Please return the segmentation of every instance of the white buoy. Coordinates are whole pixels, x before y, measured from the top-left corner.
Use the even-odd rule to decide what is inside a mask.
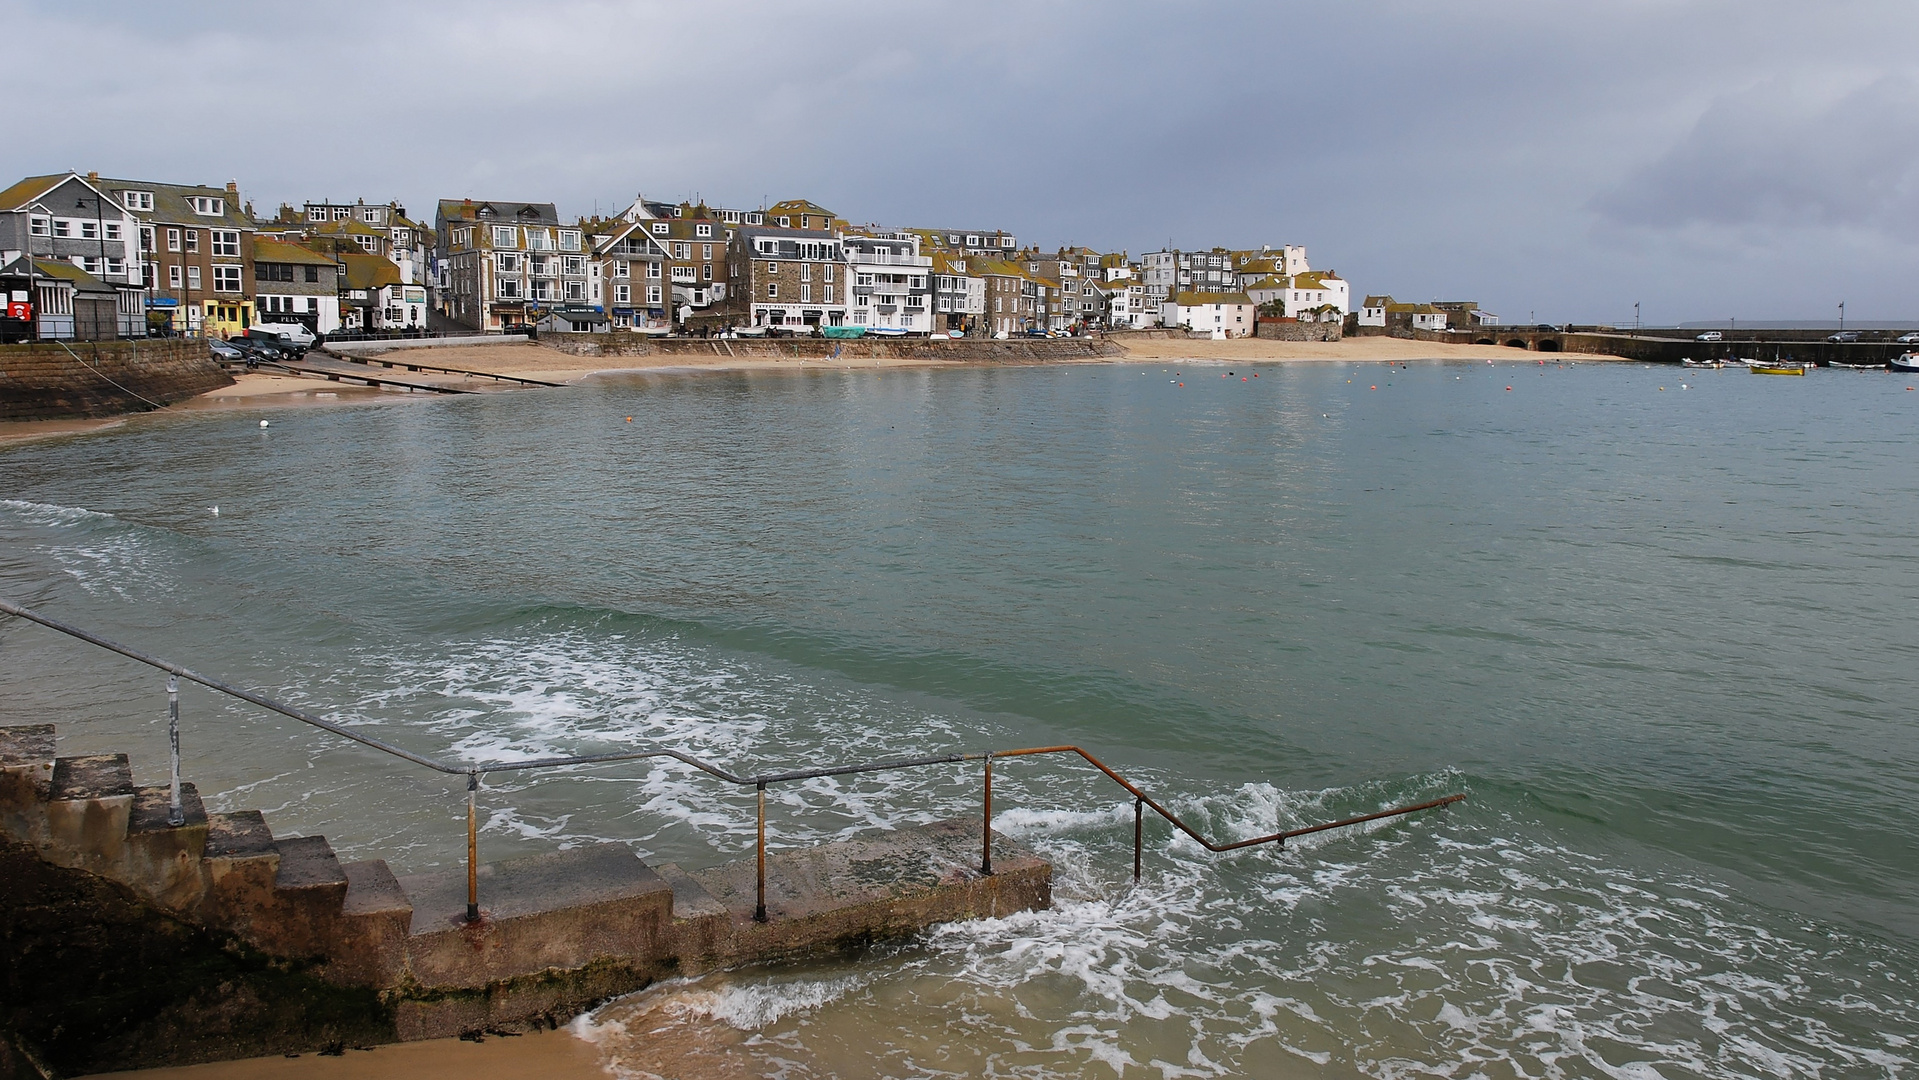
[[[269,426],[269,421],[262,419],[259,423],[260,428],[265,428]]]

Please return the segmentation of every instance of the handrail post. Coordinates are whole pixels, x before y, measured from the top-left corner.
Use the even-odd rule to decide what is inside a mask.
[[[1133,865],[1133,878],[1136,884],[1140,881],[1142,874],[1143,803],[1143,798],[1136,796],[1135,801],[1134,858]]]
[[[983,796],[983,851],[981,869],[983,875],[989,876],[993,875],[992,864],[992,752],[988,751],[985,756]]]
[[[480,912],[477,900],[477,835],[476,794],[479,783],[479,771],[469,769],[467,776],[468,803],[467,808],[468,840],[467,865],[467,898],[466,921],[471,924],[480,921]]]
[[[178,676],[169,674],[167,683],[169,723],[170,765],[170,796],[167,822],[170,827],[177,827],[185,824],[180,775],[180,758]]]
[[[756,904],[754,920],[763,923],[767,922],[767,913],[765,899],[765,868],[766,864],[765,841],[765,804],[766,784],[763,780],[757,783],[757,839],[756,843],[757,869]]]

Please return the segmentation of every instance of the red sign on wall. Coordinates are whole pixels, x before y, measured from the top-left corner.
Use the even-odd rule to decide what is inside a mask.
[[[26,320],[32,318],[32,306],[30,302],[9,302],[6,311],[7,318]]]

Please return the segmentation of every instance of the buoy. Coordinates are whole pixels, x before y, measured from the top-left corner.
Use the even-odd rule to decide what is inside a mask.
[[[1505,388],[1507,391],[1511,391],[1512,387],[1510,385]]]
[[[259,427],[264,428],[269,427],[269,421],[263,419],[259,421]]]
[[[1378,389],[1376,383],[1375,385],[1369,386],[1369,389],[1374,390]]]
[[[1242,377],[1241,381],[1244,382],[1248,381],[1247,377]]]
[[[625,422],[630,423],[633,421],[633,417],[629,416],[625,418]]]

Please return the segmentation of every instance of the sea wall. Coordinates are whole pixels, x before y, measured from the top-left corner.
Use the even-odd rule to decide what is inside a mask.
[[[1343,323],[1305,322],[1289,319],[1260,318],[1256,321],[1255,336],[1261,339],[1299,342],[1338,341],[1343,339]]]
[[[1111,342],[1099,338],[990,340],[986,339],[858,339],[840,340],[816,338],[754,339],[657,339],[635,334],[542,335],[541,344],[577,356],[701,356],[861,360],[900,359],[978,361],[1026,363],[1121,356],[1121,350]]]
[[[101,416],[147,411],[231,384],[233,380],[211,357],[204,341],[187,339],[54,343],[48,342],[0,346],[0,421]]]

